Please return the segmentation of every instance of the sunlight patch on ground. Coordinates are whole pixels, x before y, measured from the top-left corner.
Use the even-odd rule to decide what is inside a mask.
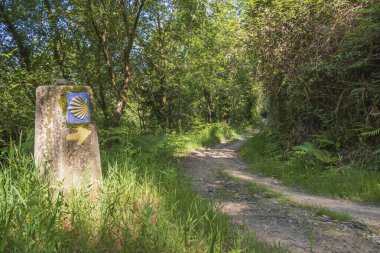
[[[219,205],[222,211],[230,215],[236,215],[242,213],[246,210],[249,210],[250,208],[248,204],[241,203],[230,201],[221,201]]]

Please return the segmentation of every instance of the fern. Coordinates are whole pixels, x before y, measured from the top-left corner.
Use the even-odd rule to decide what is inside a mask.
[[[372,153],[375,155],[376,155],[380,154],[380,148],[376,150]]]
[[[376,117],[380,117],[380,112],[375,112],[377,113],[372,112],[374,113],[370,113],[371,116]]]
[[[266,134],[266,142],[264,146],[263,147],[263,154],[270,157],[281,157],[282,154],[285,141],[284,140],[280,133],[270,133]]]
[[[117,142],[122,143],[126,140],[128,139],[129,134],[128,129],[122,126],[120,127],[108,129],[99,129],[99,134],[100,132],[99,138],[99,142],[103,145],[107,143],[113,143]]]
[[[331,157],[331,155],[328,151],[320,149],[313,144],[309,142],[306,142],[301,145],[300,145],[293,147],[294,153],[296,155],[307,156],[315,159],[325,163],[331,163],[335,160]]]
[[[376,136],[380,134],[380,128],[370,131],[362,133],[361,135],[366,136]]]
[[[380,128],[378,128],[376,129],[371,131],[363,132],[361,135],[363,136],[372,137],[380,135]],[[371,115],[369,116],[372,116],[374,118],[380,118],[380,112],[373,112],[369,114]],[[380,153],[380,148],[378,148],[371,154],[375,155],[379,155]]]

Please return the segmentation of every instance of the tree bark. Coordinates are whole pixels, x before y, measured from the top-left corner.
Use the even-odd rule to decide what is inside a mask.
[[[115,90],[116,88],[116,77],[113,68],[113,63],[110,56],[108,48],[107,33],[107,29],[105,28],[101,31],[93,16],[92,6],[92,2],[89,0],[88,3],[89,10],[91,11],[90,18],[91,23],[97,36],[99,41],[99,45],[102,51],[104,59],[110,79],[111,83],[111,85]]]
[[[126,100],[129,88],[131,84],[131,65],[130,58],[134,40],[135,39],[136,31],[141,12],[145,1],[141,0],[140,2],[136,1],[132,12],[136,14],[133,21],[133,27],[130,26],[127,14],[125,10],[125,2],[121,1],[121,3],[123,10],[122,15],[124,22],[125,27],[127,34],[127,46],[124,52],[124,69],[125,75],[123,84],[119,92],[119,97],[113,115],[112,126],[116,127],[120,125],[121,117],[124,110],[126,104]]]
[[[212,113],[213,115],[212,104],[211,95],[209,91],[204,88],[203,89],[203,99],[204,99],[207,111],[207,118],[206,119],[208,123],[212,123]]]

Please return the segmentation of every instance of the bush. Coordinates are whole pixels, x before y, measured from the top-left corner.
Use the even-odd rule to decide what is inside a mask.
[[[339,142],[339,149],[349,149],[351,146],[361,144],[360,133],[372,131],[380,128],[380,118],[371,116],[380,111],[379,83],[380,71],[380,5],[378,1],[325,1],[313,0],[295,1],[291,0],[271,1],[253,0],[249,6],[249,17],[247,22],[250,29],[250,46],[254,63],[257,67],[256,76],[257,82],[261,82],[266,96],[271,130],[280,131],[287,133],[292,144],[300,144],[321,132],[331,132]],[[375,150],[380,140],[369,137],[364,140],[369,149]]]

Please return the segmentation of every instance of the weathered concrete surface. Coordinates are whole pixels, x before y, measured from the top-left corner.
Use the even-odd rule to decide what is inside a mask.
[[[39,86],[36,92],[35,138],[34,154],[36,163],[40,168],[41,175],[50,175],[55,183],[62,183],[63,191],[68,192],[74,186],[89,187],[89,189],[97,188],[102,179],[98,139],[96,128],[93,121],[85,125],[67,125],[66,99],[66,93],[69,91],[77,92],[78,87],[83,91],[87,91],[92,101],[93,99],[92,92],[89,86]],[[67,135],[76,133],[79,126],[90,130],[91,133],[80,146],[77,140],[68,140]],[[92,113],[94,108],[91,108]]]

